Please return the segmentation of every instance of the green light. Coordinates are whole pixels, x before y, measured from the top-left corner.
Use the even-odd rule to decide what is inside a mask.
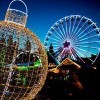
[[[34,61],[34,66],[18,66],[18,71],[27,71],[31,69],[40,67],[42,64],[40,59],[38,60],[35,62]]]

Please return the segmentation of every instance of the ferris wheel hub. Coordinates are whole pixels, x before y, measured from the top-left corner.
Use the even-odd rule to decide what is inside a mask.
[[[68,41],[66,41],[63,43],[64,47],[68,47],[67,48],[70,46],[70,42]]]

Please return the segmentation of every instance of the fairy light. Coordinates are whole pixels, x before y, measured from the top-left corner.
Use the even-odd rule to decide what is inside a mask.
[[[33,99],[40,90],[44,84],[46,78],[48,66],[47,59],[47,54],[46,56],[45,50],[43,46],[40,42],[36,35],[28,29],[26,28],[25,27],[28,15],[27,12],[27,7],[25,3],[21,0],[13,0],[10,4],[7,10],[6,17],[5,15],[5,20],[0,22],[0,99],[7,99],[11,100],[13,99],[24,100],[28,100]],[[15,9],[11,9],[10,7],[15,1],[19,1],[23,3],[26,8],[26,12],[25,13],[19,10]],[[17,70],[21,68],[21,67],[25,69],[23,70]]]

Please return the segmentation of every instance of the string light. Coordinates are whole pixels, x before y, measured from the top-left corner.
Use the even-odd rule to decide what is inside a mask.
[[[25,27],[27,19],[27,7],[26,9],[26,13],[23,12],[19,10],[9,8],[11,7],[9,5],[5,18],[5,20],[0,22],[0,99],[2,100],[6,99],[11,100],[28,100],[33,99],[40,90],[44,84],[46,78],[48,66],[47,60],[47,56],[45,52],[45,50],[43,46],[40,42],[36,35],[28,29],[26,28]],[[18,1],[22,2],[25,6],[26,7],[25,3],[21,0],[13,0],[10,4],[10,5],[16,1]]]

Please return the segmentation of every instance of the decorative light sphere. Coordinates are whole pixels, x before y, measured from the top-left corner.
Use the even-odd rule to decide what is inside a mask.
[[[3,100],[32,100],[42,87],[45,81],[47,73],[47,69],[48,64],[47,62],[47,58],[44,47],[43,46],[35,34],[30,31],[29,29],[25,28],[26,23],[27,19],[27,7],[23,1],[21,0],[13,0],[10,4],[7,11],[5,18],[5,20],[0,22],[0,99]],[[10,8],[11,4],[15,2],[15,1],[19,1],[23,3],[25,5],[26,9],[26,13],[16,9],[12,9]]]

